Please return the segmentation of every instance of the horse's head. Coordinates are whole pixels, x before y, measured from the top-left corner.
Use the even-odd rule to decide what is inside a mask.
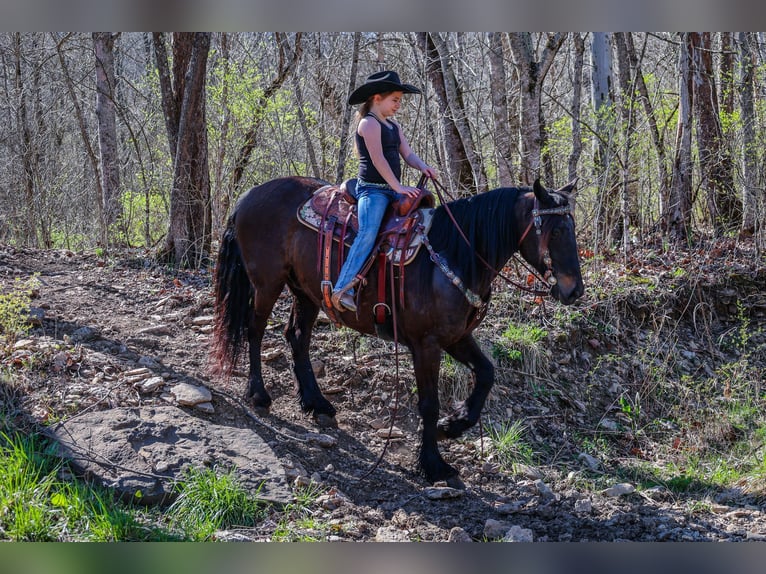
[[[584,286],[581,274],[575,231],[572,200],[576,185],[576,180],[558,190],[550,191],[540,184],[539,180],[535,180],[533,187],[534,196],[530,194],[524,204],[525,217],[528,223],[519,245],[520,254],[551,284],[550,294],[564,304],[571,304],[584,293]]]

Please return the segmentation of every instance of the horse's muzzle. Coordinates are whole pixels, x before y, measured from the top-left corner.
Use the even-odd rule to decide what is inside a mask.
[[[557,283],[551,287],[551,296],[555,298],[565,305],[569,305],[573,303],[584,294],[584,285],[580,277],[565,275],[561,275],[557,277]]]

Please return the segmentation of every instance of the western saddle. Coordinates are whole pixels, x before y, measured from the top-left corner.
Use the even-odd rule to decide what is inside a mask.
[[[390,204],[383,218],[372,254],[357,276],[361,285],[357,292],[358,297],[362,287],[367,283],[365,278],[377,257],[379,263],[378,282],[378,301],[374,307],[376,322],[381,324],[391,310],[386,301],[386,265],[390,266],[392,277],[392,301],[393,297],[393,273],[395,265],[399,267],[399,300],[402,307],[404,299],[404,267],[413,260],[420,246],[420,234],[415,232],[421,225],[425,230],[429,227],[435,201],[432,193],[424,188],[425,178],[421,178],[417,187],[422,191],[416,198],[404,197]],[[337,277],[345,259],[345,251],[352,243],[358,231],[358,221],[356,211],[356,179],[349,179],[338,185],[329,184],[319,188],[298,210],[298,217],[300,221],[318,232],[317,242],[318,268],[322,278],[321,285],[324,311],[337,326],[342,324],[331,301],[332,289],[332,277],[331,262],[333,245],[337,243]]]

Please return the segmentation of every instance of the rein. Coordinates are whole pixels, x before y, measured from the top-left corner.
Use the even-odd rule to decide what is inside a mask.
[[[570,206],[543,210],[538,209],[537,197],[535,200],[535,207],[532,213],[532,219],[518,242],[519,247],[534,224],[538,235],[542,234],[542,215],[571,213]],[[492,272],[494,278],[499,277],[509,284],[519,289],[530,293],[536,296],[547,295],[549,291],[540,290],[520,283],[505,276],[501,271],[494,269],[479,253],[474,250],[474,255],[484,266]],[[514,257],[539,281],[551,286],[556,283],[550,268],[550,258],[547,248],[543,254],[543,260],[548,268],[546,274],[547,278],[541,277],[538,271],[529,265],[515,252]],[[445,209],[453,224],[466,243],[472,247],[470,242],[452,213],[442,193],[449,195],[443,185],[437,180],[432,178],[440,203]],[[422,176],[421,181],[426,177]]]

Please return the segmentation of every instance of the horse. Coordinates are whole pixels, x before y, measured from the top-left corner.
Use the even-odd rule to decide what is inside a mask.
[[[494,367],[471,333],[482,320],[491,296],[493,280],[517,250],[530,266],[550,280],[549,295],[568,306],[584,294],[571,202],[575,182],[556,190],[547,190],[537,179],[531,187],[502,187],[436,206],[426,238],[431,249],[421,249],[406,269],[401,307],[395,315],[396,333],[390,316],[385,330],[375,324],[373,308],[378,302],[374,288],[363,288],[359,294],[357,313],[339,312],[344,325],[366,335],[393,337],[410,351],[418,390],[418,410],[423,422],[418,461],[420,472],[430,484],[444,480],[449,485],[464,489],[457,470],[441,457],[437,441],[457,437],[476,424],[494,382]],[[323,396],[312,369],[309,350],[313,326],[323,302],[316,232],[299,222],[296,212],[325,181],[301,176],[287,176],[255,186],[241,195],[228,219],[219,248],[214,279],[215,314],[211,357],[218,373],[230,374],[247,344],[249,356],[248,396],[254,408],[267,412],[272,402],[263,380],[260,355],[262,339],[272,309],[286,284],[292,294],[291,312],[284,333],[291,349],[300,407],[321,425],[336,425],[336,408]],[[469,396],[441,419],[438,392],[440,363],[443,351],[472,370],[473,385]],[[377,261],[368,272],[368,280],[375,286],[378,269]]]

